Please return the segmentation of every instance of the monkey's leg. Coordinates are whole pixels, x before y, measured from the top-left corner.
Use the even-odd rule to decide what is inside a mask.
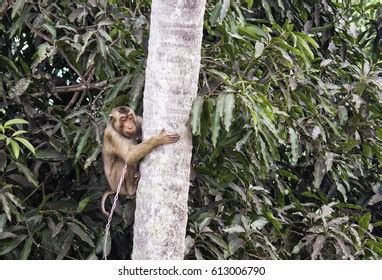
[[[134,174],[130,184],[126,185],[127,194],[127,198],[131,199],[135,198],[139,180],[140,180],[141,174],[139,171],[135,173]]]

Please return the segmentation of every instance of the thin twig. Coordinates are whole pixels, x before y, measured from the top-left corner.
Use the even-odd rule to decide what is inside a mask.
[[[78,90],[72,97],[71,99],[67,105],[64,109],[65,113],[66,112],[73,106],[76,101],[78,97],[80,92]]]
[[[71,62],[69,58],[63,50],[62,48],[58,48],[58,49],[60,53],[64,58],[67,63],[74,72],[75,70],[75,72],[80,78],[81,82],[85,81],[84,80],[83,76],[79,71]]]

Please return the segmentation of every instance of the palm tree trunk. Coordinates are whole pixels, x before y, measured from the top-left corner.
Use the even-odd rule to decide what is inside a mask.
[[[141,174],[137,195],[135,217],[133,259],[183,259],[188,209],[188,199],[190,164],[192,153],[192,141],[190,129],[188,123],[192,102],[196,96],[200,66],[200,55],[205,4],[205,0],[153,0],[152,5],[148,60],[147,64],[144,96],[143,135],[145,139],[159,132],[163,129],[167,132],[178,132],[181,136],[180,141],[175,144],[167,145],[157,148],[143,160],[140,166]]]

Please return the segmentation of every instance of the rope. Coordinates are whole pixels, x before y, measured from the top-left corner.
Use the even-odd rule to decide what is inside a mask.
[[[127,169],[127,164],[126,162],[117,188],[117,189],[112,206],[105,229],[104,242],[103,250],[104,260],[107,260],[107,251],[106,253],[107,246],[107,242],[108,238],[110,235],[110,228],[112,217],[116,207],[116,204],[118,200],[118,196],[120,192],[121,188]]]

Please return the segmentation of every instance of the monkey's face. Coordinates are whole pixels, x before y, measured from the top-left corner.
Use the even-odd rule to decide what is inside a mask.
[[[136,128],[135,117],[134,113],[130,112],[126,114],[120,114],[117,121],[120,132],[122,135],[128,138],[132,137],[136,132]]]

